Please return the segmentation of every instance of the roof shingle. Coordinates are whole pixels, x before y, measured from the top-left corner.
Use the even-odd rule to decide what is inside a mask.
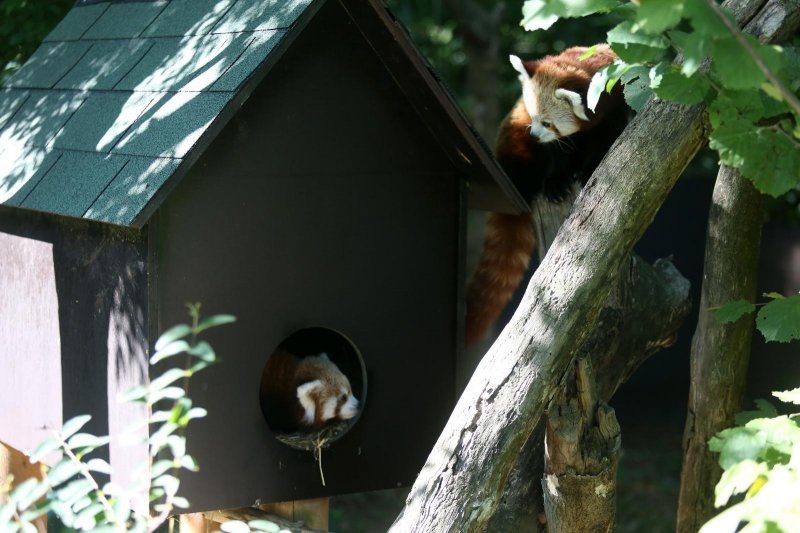
[[[0,90],[0,203],[124,225],[133,223],[160,187],[169,179],[243,84],[264,61],[311,0],[162,0],[123,2],[109,1],[76,4],[30,59]]]

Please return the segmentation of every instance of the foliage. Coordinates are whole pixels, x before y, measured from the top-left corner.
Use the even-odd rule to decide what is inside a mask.
[[[757,312],[756,321],[759,330],[767,341],[786,342],[800,338],[800,295],[785,297],[777,293],[766,293],[763,297],[770,298],[769,302],[760,305],[761,309]],[[744,315],[752,313],[756,309],[756,305],[745,300],[737,300],[714,309],[716,319],[723,323],[735,322]]]
[[[709,446],[711,450],[720,454],[719,462],[724,471],[715,489],[715,506],[722,507],[729,504],[734,497],[744,496],[703,526],[701,533],[734,532],[744,522],[747,531],[794,531],[800,520],[800,427],[797,417],[800,413],[779,416],[775,407],[765,400],[756,400],[756,410],[742,413],[737,417],[738,427],[724,430],[711,439]],[[775,292],[763,295],[771,300],[761,306],[756,318],[756,325],[767,341],[785,342],[800,339],[800,295],[785,297]],[[723,323],[733,322],[755,310],[756,306],[743,299],[718,308],[714,315]],[[783,402],[800,405],[800,389],[772,393]]]
[[[594,13],[611,12],[622,20],[607,33],[607,40],[620,59],[595,76],[590,90],[595,96],[619,83],[623,83],[626,100],[637,111],[651,95],[681,104],[689,105],[705,102],[708,106],[710,129],[709,146],[719,154],[720,162],[737,169],[763,192],[776,197],[793,189],[800,179],[800,103],[796,96],[800,83],[799,48],[794,46],[778,47],[763,44],[738,30],[731,14],[712,0],[644,0],[633,2],[618,0],[529,0],[525,2],[523,23],[527,29],[547,29],[557,17],[579,17]]]
[[[138,482],[127,488],[108,480],[112,473],[111,465],[95,453],[110,442],[110,436],[99,437],[80,430],[90,419],[89,415],[78,416],[64,423],[60,431],[40,444],[29,458],[35,463],[53,454],[61,457],[50,467],[43,467],[42,480],[28,479],[9,492],[7,502],[0,506],[0,531],[36,532],[33,520],[52,512],[69,528],[88,531],[153,531],[168,518],[174,509],[188,507],[189,503],[178,495],[180,469],[196,471],[199,467],[186,450],[185,429],[191,421],[206,416],[205,409],[195,406],[187,396],[188,380],[198,372],[216,363],[218,359],[211,345],[197,336],[205,330],[235,321],[231,315],[218,315],[200,320],[200,304],[191,304],[188,309],[193,323],[176,325],[168,330],[158,339],[150,363],[171,362],[183,354],[183,364],[168,368],[146,386],[135,387],[124,394],[121,400],[145,405],[152,413],[146,421],[149,431],[138,431],[142,426],[128,428],[147,438],[152,464],[142,464]],[[149,494],[149,505],[136,506],[137,495]]]
[[[4,82],[33,52],[42,40],[51,30],[73,4],[75,0],[49,0],[45,1],[27,0],[0,0],[0,83]]]
[[[742,426],[724,430],[711,439],[709,445],[711,450],[720,454],[719,462],[724,472],[715,489],[715,505],[719,508],[730,503],[733,497],[743,495],[741,499],[726,509],[702,527],[700,533],[733,532],[744,522],[746,531],[796,531],[796,527],[800,522],[800,426],[794,416],[774,416],[774,408],[770,407],[767,413],[773,416],[753,418]],[[800,389],[773,393],[783,401],[800,404]]]

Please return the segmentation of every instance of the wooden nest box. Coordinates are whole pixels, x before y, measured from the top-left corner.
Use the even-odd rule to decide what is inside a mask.
[[[0,440],[27,451],[66,419],[81,413],[93,414],[93,432],[112,434],[110,458],[119,473],[146,458],[146,448],[126,449],[115,439],[133,415],[116,401],[117,392],[149,380],[148,356],[160,331],[187,320],[185,302],[200,301],[206,314],[231,313],[238,322],[211,331],[208,340],[225,361],[193,379],[189,396],[210,414],[190,427],[188,443],[201,471],[184,475],[181,490],[196,511],[410,485],[455,404],[455,368],[461,351],[463,260],[466,206],[519,213],[526,206],[394,18],[377,0],[231,0],[79,1],[25,65],[0,90]],[[357,423],[325,453],[325,488],[312,455],[277,441],[259,406],[259,379],[269,354],[299,330],[298,350],[327,351],[350,376],[359,397],[369,381],[369,394]]]

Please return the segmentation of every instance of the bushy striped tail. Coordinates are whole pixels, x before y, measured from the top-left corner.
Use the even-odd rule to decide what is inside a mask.
[[[531,214],[513,215],[490,213],[487,219],[483,250],[478,266],[467,288],[466,304],[465,343],[469,345],[482,338],[504,309],[527,272],[536,241],[532,218]]]

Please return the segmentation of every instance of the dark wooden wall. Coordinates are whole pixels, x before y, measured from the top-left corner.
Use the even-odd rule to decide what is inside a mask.
[[[205,313],[233,313],[239,322],[212,332],[209,339],[225,362],[194,378],[191,398],[210,412],[189,431],[189,448],[200,464],[200,473],[187,476],[182,489],[197,511],[267,502],[409,485],[415,478],[449,414],[454,401],[454,367],[458,349],[457,306],[460,277],[461,182],[421,120],[337,2],[328,2],[159,210],[153,230],[157,238],[158,325],[163,328],[185,318],[185,301],[202,301]],[[367,366],[369,393],[365,411],[354,428],[322,456],[327,486],[323,488],[313,456],[278,443],[263,421],[258,402],[259,375],[269,353],[291,332],[313,324],[341,331],[359,347]]]
[[[146,458],[145,450],[122,449],[116,437],[136,413],[142,415],[141,408],[119,406],[115,395],[133,385],[145,382],[147,375],[147,314],[146,242],[139,232],[96,223],[7,208],[0,208],[0,406],[0,439],[21,450],[30,450],[64,421],[79,414],[91,414],[93,419],[86,429],[100,435],[111,434],[115,439],[110,452],[124,481],[128,467]]]

